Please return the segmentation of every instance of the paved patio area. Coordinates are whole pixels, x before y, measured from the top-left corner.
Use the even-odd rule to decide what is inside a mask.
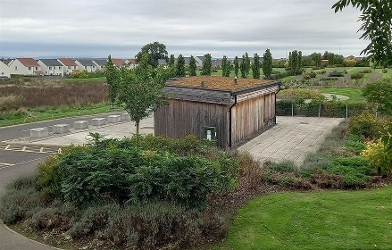
[[[261,161],[267,161],[265,160],[280,162],[286,160],[293,160],[299,167],[302,163],[307,153],[316,151],[325,138],[327,134],[344,119],[340,118],[297,117],[279,116],[277,119],[277,125],[250,141],[239,147],[239,150],[244,150],[249,151],[252,156]],[[61,146],[73,144],[87,144],[90,132],[103,134],[106,138],[124,138],[136,132],[134,122],[121,122],[113,124],[98,127],[89,125],[89,129],[70,133],[63,135],[57,135],[46,138],[30,140],[25,138],[20,141],[21,143],[44,145],[56,145]],[[141,121],[140,128],[140,133],[145,134],[154,132],[153,125],[154,127],[153,118],[148,118]]]

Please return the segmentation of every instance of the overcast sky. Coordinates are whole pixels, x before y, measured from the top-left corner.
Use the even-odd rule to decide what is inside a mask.
[[[286,57],[288,51],[301,50],[306,55],[316,52],[328,51],[346,56],[351,55],[359,56],[361,51],[367,45],[366,41],[359,40],[361,33],[357,33],[361,23],[357,22],[360,13],[357,9],[349,7],[335,14],[331,7],[337,0],[166,0],[0,0],[0,57],[106,57],[110,54],[118,58],[133,58],[143,45],[157,41],[166,45],[169,54],[189,56],[211,53],[213,57],[221,58],[224,54],[230,57],[241,56],[246,52],[251,56],[255,53],[262,55],[266,49],[270,48],[274,58]]]

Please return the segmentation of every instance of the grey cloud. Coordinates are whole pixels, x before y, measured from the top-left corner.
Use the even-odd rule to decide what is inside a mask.
[[[312,0],[240,0],[201,0],[197,1],[189,0],[73,0],[62,1],[44,0],[1,0],[0,15],[0,55],[8,55],[19,56],[23,52],[25,56],[41,53],[50,54],[68,52],[72,48],[74,56],[84,56],[94,54],[98,56],[105,55],[111,51],[128,56],[135,55],[144,44],[156,41],[166,44],[170,53],[186,55],[212,53],[215,57],[239,55],[247,51],[251,54],[255,52],[261,54],[268,46],[276,57],[285,56],[287,50],[299,49],[310,52],[332,50],[339,47],[347,49],[341,52],[358,55],[367,43],[358,39],[361,35],[356,33],[361,24],[355,22],[360,14],[357,10],[349,8],[340,13],[335,14],[331,7],[336,0]],[[37,45],[45,43],[46,47]]]

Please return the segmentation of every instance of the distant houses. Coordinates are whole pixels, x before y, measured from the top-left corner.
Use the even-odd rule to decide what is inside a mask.
[[[66,76],[78,71],[95,72],[103,70],[106,64],[107,60],[106,58],[89,59],[87,58],[60,58],[42,59],[36,60],[32,58],[17,58],[13,59],[0,59],[0,78],[9,78],[13,75],[32,76]],[[125,67],[134,68],[138,65],[136,59],[117,59],[112,59],[114,65],[118,67]]]
[[[41,59],[37,61],[41,68],[44,75],[52,75],[63,76],[64,72],[64,67],[66,67],[62,64],[56,59]]]
[[[23,75],[31,76],[32,75],[43,75],[43,73],[41,67],[38,63],[37,61],[32,58],[15,58],[15,60],[11,61],[9,65],[8,65],[10,69],[10,74]]]
[[[10,78],[10,69],[9,67],[5,62],[1,61],[0,62],[0,78]]]

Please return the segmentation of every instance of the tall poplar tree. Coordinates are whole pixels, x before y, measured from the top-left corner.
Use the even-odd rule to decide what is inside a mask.
[[[176,75],[180,77],[184,77],[186,76],[185,65],[185,60],[181,53],[177,58],[176,71]]]
[[[263,62],[262,66],[263,70],[263,73],[266,78],[269,78],[271,76],[272,72],[272,55],[269,48],[264,52],[263,57]]]
[[[119,76],[120,73],[118,68],[113,64],[111,57],[111,55],[109,55],[105,67],[105,76],[107,81],[108,87],[109,96],[111,103],[111,107],[116,102],[118,94]]]
[[[260,77],[260,58],[258,54],[256,52],[254,55],[252,67],[252,74],[254,79],[259,79]]]
[[[168,66],[171,67],[173,67],[175,63],[175,58],[173,54],[171,54],[169,60]]]
[[[229,77],[230,75],[230,71],[231,71],[230,67],[230,63],[227,58],[226,56],[223,56],[221,65],[222,71],[222,76],[225,77]]]
[[[192,56],[194,55],[191,55],[189,63],[189,75],[192,76],[196,76],[196,69],[197,71],[196,61],[194,57]]]
[[[201,75],[211,75],[212,67],[212,59],[211,54],[207,53],[209,54],[205,54],[204,57],[202,68]]]
[[[238,76],[239,70],[239,60],[237,55],[234,60],[234,66],[235,76],[239,77]]]

